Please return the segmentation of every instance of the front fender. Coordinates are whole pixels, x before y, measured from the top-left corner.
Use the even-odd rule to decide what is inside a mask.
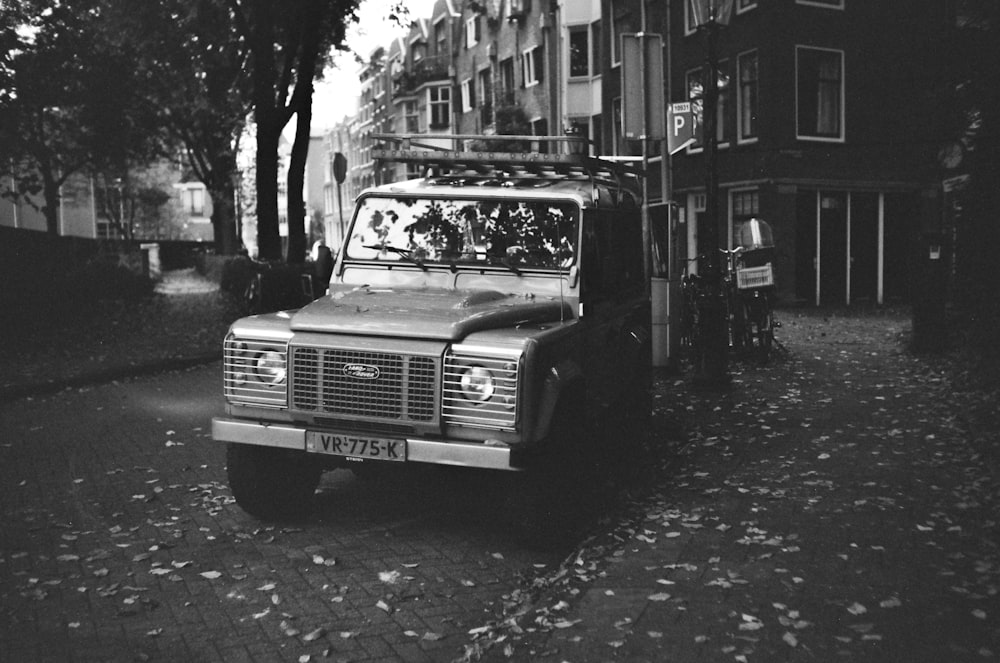
[[[542,384],[535,424],[533,439],[538,440],[548,437],[557,407],[562,399],[568,398],[580,401],[584,398],[585,383],[584,374],[577,363],[569,359],[564,359],[548,369],[544,380]],[[582,406],[582,402],[577,403]]]

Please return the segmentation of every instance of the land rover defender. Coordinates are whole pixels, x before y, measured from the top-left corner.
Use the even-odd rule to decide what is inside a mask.
[[[369,188],[359,196],[326,295],[299,309],[246,317],[233,323],[224,342],[225,416],[213,419],[213,438],[227,444],[228,479],[237,503],[250,514],[267,519],[293,515],[307,508],[324,471],[342,468],[363,471],[425,463],[541,475],[595,456],[630,454],[628,435],[608,435],[595,441],[593,423],[615,416],[640,420],[649,415],[650,311],[637,174],[624,165],[567,150],[570,138],[517,137],[536,149],[516,152],[469,150],[472,136],[444,136],[456,150],[419,143],[421,136],[381,135],[375,159],[403,162],[425,170],[424,177]]]

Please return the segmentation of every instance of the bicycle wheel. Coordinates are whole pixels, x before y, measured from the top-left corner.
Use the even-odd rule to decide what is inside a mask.
[[[748,302],[750,307],[749,316],[751,322],[751,346],[756,356],[762,361],[767,361],[773,344],[773,316],[767,294],[754,291],[753,298]]]
[[[731,287],[727,287],[725,294],[726,313],[729,339],[729,346],[737,353],[742,352],[746,345],[746,323],[747,319],[744,307],[739,292]]]

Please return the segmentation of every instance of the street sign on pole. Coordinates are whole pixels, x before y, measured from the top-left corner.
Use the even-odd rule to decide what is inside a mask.
[[[667,136],[668,150],[671,155],[683,149],[695,141],[697,132],[696,119],[690,102],[672,103],[668,109],[667,120],[668,127]]]
[[[665,136],[664,123],[663,51],[661,34],[622,34],[622,63],[621,67],[622,89],[622,133],[628,139],[662,140]]]

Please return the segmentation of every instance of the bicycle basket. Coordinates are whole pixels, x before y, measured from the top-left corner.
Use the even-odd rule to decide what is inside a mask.
[[[774,279],[772,265],[769,263],[758,267],[745,267],[737,269],[737,287],[740,289],[751,289],[756,288],[769,287],[774,285]]]

